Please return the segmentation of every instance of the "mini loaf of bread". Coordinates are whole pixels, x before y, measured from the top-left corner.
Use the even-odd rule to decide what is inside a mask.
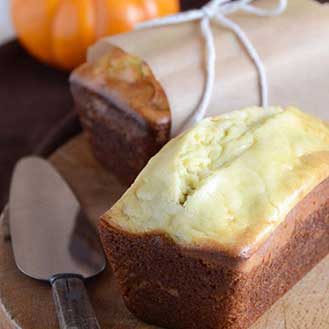
[[[148,66],[139,58],[126,53],[118,48],[113,48],[94,63],[86,63],[74,71],[70,79],[72,92],[82,125],[88,136],[94,153],[97,159],[109,169],[123,183],[130,184],[145,165],[151,156],[155,154],[170,138],[170,109],[165,93]]]
[[[120,200],[101,218],[99,227],[104,248],[120,286],[126,306],[137,316],[147,322],[172,329],[243,329],[252,324],[258,317],[322,258],[329,252],[329,142],[329,128],[325,123],[294,108],[280,109],[249,108],[218,117],[205,119],[194,128],[172,140],[150,161]]]

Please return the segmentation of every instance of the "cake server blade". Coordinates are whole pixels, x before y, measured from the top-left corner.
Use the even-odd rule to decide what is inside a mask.
[[[81,208],[79,202],[65,181],[53,167],[47,161],[37,157],[28,157],[21,160],[16,166],[11,184],[9,206],[10,230],[15,260],[18,267],[25,274],[35,279],[46,280],[52,284],[54,298],[61,328],[99,328],[98,324],[84,288],[83,280],[94,276],[102,271],[105,267],[105,257],[95,229],[89,222]]]

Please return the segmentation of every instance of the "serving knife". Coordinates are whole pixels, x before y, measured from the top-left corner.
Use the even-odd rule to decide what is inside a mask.
[[[100,327],[90,302],[84,285],[84,281],[100,273],[105,267],[105,257],[95,229],[88,221],[77,199],[67,184],[55,169],[47,161],[37,157],[27,157],[18,162],[14,171],[10,192],[9,207],[10,230],[15,260],[18,267],[23,273],[35,279],[48,281],[51,285],[60,327],[64,329],[95,329]]]

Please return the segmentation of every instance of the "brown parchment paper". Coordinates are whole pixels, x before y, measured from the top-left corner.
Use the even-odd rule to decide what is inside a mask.
[[[329,122],[329,5],[318,3],[312,0],[290,0],[287,10],[279,17],[259,17],[241,12],[229,16],[242,27],[258,51],[265,64],[269,82],[269,104],[283,106],[294,105]],[[170,26],[141,30],[102,39],[89,49],[88,60],[93,61],[106,52],[112,46],[120,47],[127,52],[138,56],[148,63],[167,94],[172,114],[172,134],[174,135],[191,113],[196,109],[201,98],[205,80],[204,62],[205,58],[204,43],[200,31],[199,23],[193,22]],[[216,64],[216,80],[211,103],[206,116],[211,116],[253,105],[259,105],[260,97],[257,72],[252,61],[233,33],[213,23],[213,31],[215,39],[217,57]],[[255,4],[266,7],[276,6],[277,0],[258,0]]]

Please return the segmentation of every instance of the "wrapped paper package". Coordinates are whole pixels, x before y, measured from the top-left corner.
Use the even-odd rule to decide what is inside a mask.
[[[153,154],[159,150],[172,136],[176,135],[183,124],[197,108],[203,93],[205,81],[205,50],[199,22],[187,23],[136,31],[103,39],[90,48],[87,62],[76,70],[71,77],[71,87],[82,123],[89,136],[96,156],[125,183],[131,182]],[[329,121],[329,112],[327,108],[329,100],[329,5],[318,3],[312,0],[290,0],[287,10],[281,15],[276,17],[261,17],[241,12],[234,13],[229,17],[239,24],[257,50],[265,66],[268,79],[270,105],[297,106],[307,112]],[[260,101],[259,83],[256,68],[243,47],[233,33],[213,23],[212,30],[214,35],[216,51],[216,80],[207,116],[213,116],[248,106],[259,105]],[[274,7],[278,2],[274,0],[260,0],[255,3],[261,7]]]

